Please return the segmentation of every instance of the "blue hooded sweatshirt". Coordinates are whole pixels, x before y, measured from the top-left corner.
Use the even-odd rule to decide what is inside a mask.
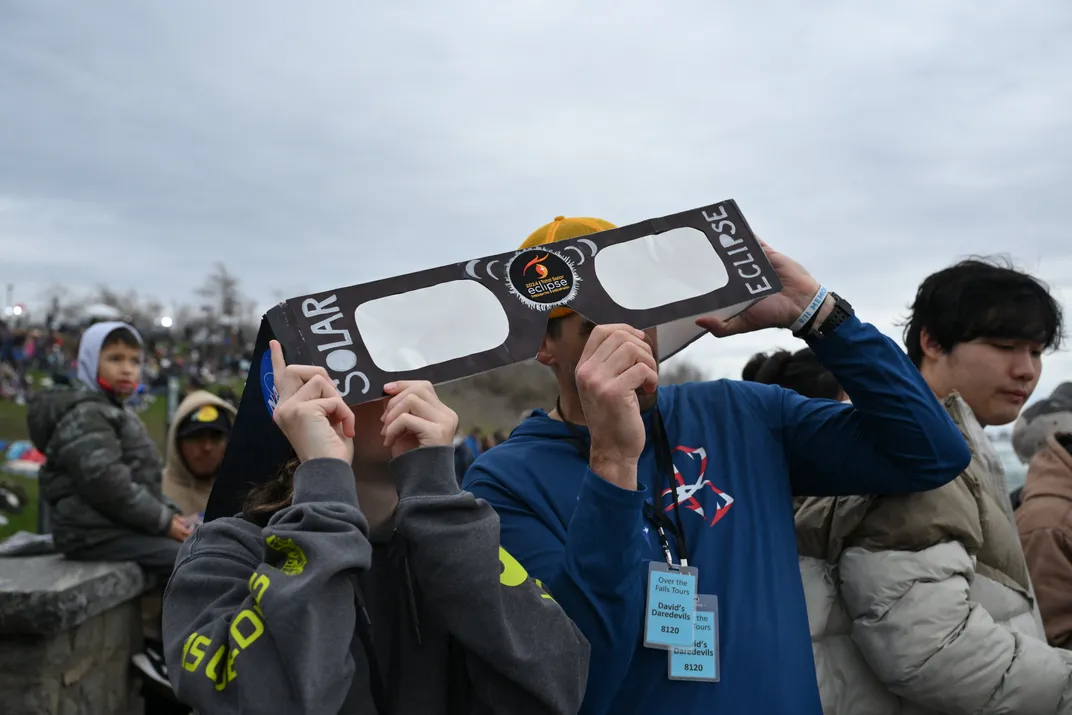
[[[925,491],[955,479],[971,460],[968,448],[956,427],[903,351],[875,328],[853,317],[812,347],[822,364],[832,371],[854,403],[808,399],[775,386],[727,380],[662,387],[657,401],[673,456],[681,520],[691,564],[699,569],[698,593],[718,596],[720,681],[716,683],[668,680],[667,652],[642,645],[648,562],[664,562],[657,535],[643,514],[644,503],[655,501],[672,515],[673,496],[664,484],[655,494],[657,472],[651,435],[652,413],[643,415],[649,438],[639,463],[637,491],[622,490],[591,472],[568,426],[539,410],[519,426],[505,443],[481,456],[465,476],[464,488],[493,505],[501,519],[501,542],[533,576],[541,580],[590,641],[592,650],[587,693],[581,713],[705,715],[754,712],[766,715],[822,715],[797,554],[792,504],[793,495],[822,496]],[[667,533],[676,562],[679,557],[674,535]]]

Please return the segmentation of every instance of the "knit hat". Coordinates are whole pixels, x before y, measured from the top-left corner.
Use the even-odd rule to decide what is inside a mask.
[[[1039,401],[1022,412],[1013,429],[1012,443],[1019,459],[1027,465],[1036,453],[1044,447],[1048,435],[1059,433],[1072,434],[1072,382],[1065,382],[1058,386],[1049,397]]]
[[[577,217],[569,218],[562,216],[557,216],[553,221],[538,228],[520,245],[519,250],[563,240],[571,239],[617,228],[616,226],[602,219],[586,217]],[[571,309],[564,307],[557,307],[550,312],[549,319],[564,317],[573,313]]]

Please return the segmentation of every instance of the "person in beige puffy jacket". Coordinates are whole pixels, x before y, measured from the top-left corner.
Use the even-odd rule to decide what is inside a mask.
[[[1028,275],[987,261],[969,260],[932,275],[920,286],[904,336],[909,354],[959,427],[974,456],[968,468],[956,481],[930,492],[901,495],[802,499],[797,502],[796,517],[801,572],[806,593],[818,682],[826,715],[891,715],[924,714],[963,715],[1072,713],[1072,653],[1048,646],[1006,490],[1002,466],[982,428],[1013,422],[1039,379],[1042,353],[1060,343],[1061,311],[1044,286]]]

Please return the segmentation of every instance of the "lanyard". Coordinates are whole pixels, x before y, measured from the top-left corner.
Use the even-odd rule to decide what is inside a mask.
[[[656,406],[653,417],[652,437],[654,441],[657,469],[660,475],[658,482],[664,477],[668,483],[673,500],[672,506],[677,526],[678,549],[682,566],[688,566],[688,553],[685,532],[682,522],[671,449],[661,413]],[[661,493],[657,485],[657,493],[654,498],[661,504]]]
[[[644,504],[644,514],[656,530],[668,567],[675,569],[666,533],[667,528],[677,537],[681,566],[688,566],[688,550],[679,507],[677,487],[672,459],[672,454],[660,411],[655,406],[653,415],[652,438],[654,444],[657,472],[653,501],[661,505],[662,482],[666,479],[673,498],[672,508],[676,519],[676,525],[666,514],[664,510],[649,503]],[[562,411],[559,397],[555,408],[571,435],[571,443],[586,461],[590,461],[590,440],[577,425],[566,419]]]

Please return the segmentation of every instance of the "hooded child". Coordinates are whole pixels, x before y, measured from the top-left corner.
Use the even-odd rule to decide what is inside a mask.
[[[30,402],[27,418],[31,441],[47,458],[39,473],[42,507],[49,510],[54,546],[69,559],[99,561],[134,561],[165,583],[172,571],[180,544],[191,533],[188,525],[161,490],[163,459],[142,422],[125,404],[140,383],[143,354],[142,338],[133,326],[119,322],[101,322],[88,327],[80,339],[76,383],[43,391]],[[159,640],[159,620],[146,614],[146,652],[135,655],[135,664],[148,676],[164,686],[167,682]]]

